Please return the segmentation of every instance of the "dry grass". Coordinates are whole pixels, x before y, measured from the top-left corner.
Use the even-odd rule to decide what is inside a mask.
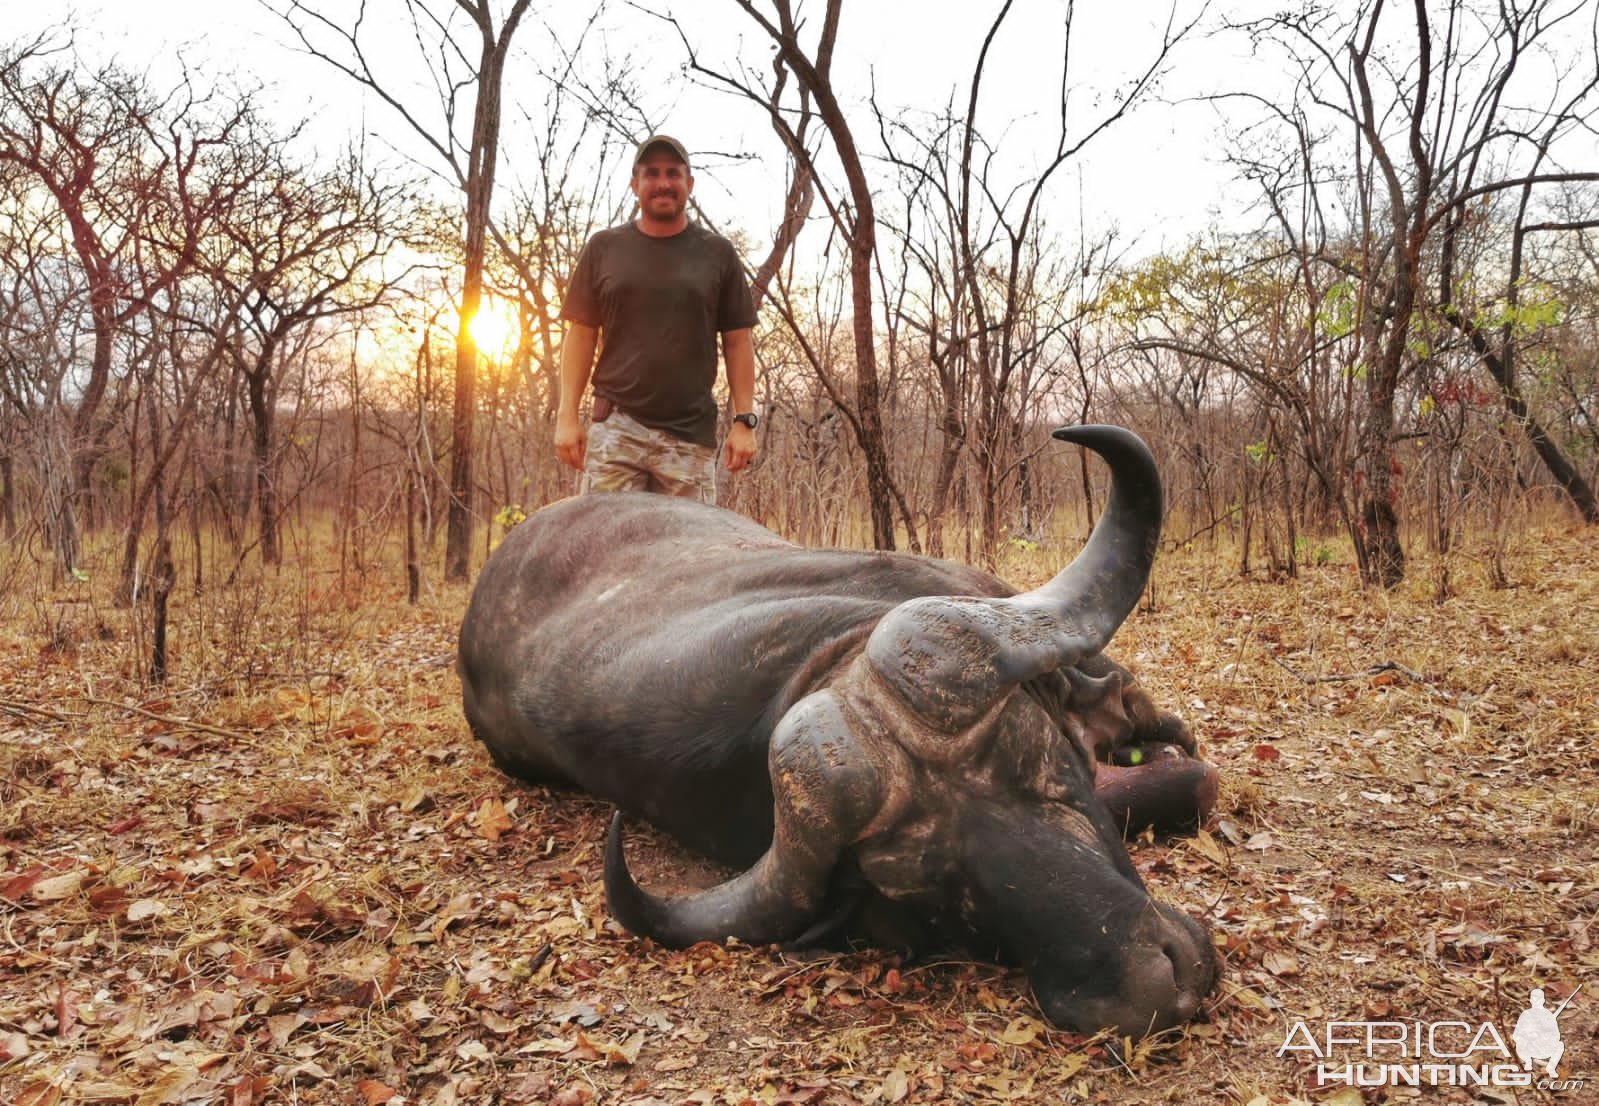
[[[1599,673],[1599,558],[1592,533],[1549,524],[1512,539],[1513,588],[1493,591],[1470,549],[1447,566],[1456,595],[1435,603],[1424,563],[1394,595],[1362,593],[1346,564],[1313,568],[1286,585],[1238,580],[1214,553],[1169,555],[1156,570],[1155,608],[1131,619],[1117,647],[1161,700],[1188,715],[1227,781],[1218,817],[1194,840],[1134,845],[1135,860],[1160,895],[1210,918],[1226,967],[1203,1022],[1128,1052],[1042,1026],[1019,977],[991,966],[958,962],[904,963],[868,950],[819,957],[745,948],[668,952],[638,943],[609,924],[598,877],[605,808],[584,798],[523,787],[499,775],[464,730],[450,661],[464,590],[409,609],[385,581],[352,595],[319,578],[257,579],[226,593],[186,598],[177,614],[176,678],[159,694],[139,686],[139,620],[84,590],[13,587],[0,601],[0,1100],[9,1103],[672,1103],[1071,1102],[1273,1103],[1330,1098],[1303,1063],[1275,1055],[1294,1020],[1440,1019],[1511,1024],[1534,984],[1559,998],[1588,983],[1560,1020],[1568,1048],[1562,1071],[1589,1078],[1585,1092],[1522,1092],[1518,1101],[1590,1101],[1599,1080]],[[653,884],[709,878],[703,867],[641,836],[639,870]],[[1049,571],[1041,554],[1008,566],[1022,584]],[[1433,1101],[1511,1101],[1457,1089],[1427,1093]]]

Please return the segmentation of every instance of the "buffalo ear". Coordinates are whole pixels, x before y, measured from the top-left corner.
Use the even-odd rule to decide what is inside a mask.
[[[605,882],[610,913],[628,930],[674,948],[735,937],[754,945],[782,941],[806,931],[822,907],[838,858],[881,808],[883,789],[873,762],[857,744],[842,702],[830,692],[819,692],[802,699],[785,714],[773,735],[769,758],[775,806],[773,843],[752,868],[714,888],[679,898],[660,898],[641,889],[628,871],[621,843],[620,814],[613,820],[605,857]]]
[[[1118,741],[1125,742],[1133,727],[1125,709],[1123,678],[1121,672],[1113,671],[1102,677],[1092,677],[1073,666],[1063,671],[1072,692],[1067,712],[1080,724],[1083,738],[1096,761],[1106,761]]]

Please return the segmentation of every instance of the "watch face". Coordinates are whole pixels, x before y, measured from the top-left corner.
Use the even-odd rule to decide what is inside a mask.
[[[751,429],[755,429],[758,423],[758,416],[754,413],[739,414],[734,416],[732,421],[741,423]]]

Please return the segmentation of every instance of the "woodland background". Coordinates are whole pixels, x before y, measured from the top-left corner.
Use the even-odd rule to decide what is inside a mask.
[[[764,314],[759,336],[763,464],[728,488],[729,504],[805,542],[867,542],[993,562],[1003,541],[1037,541],[1062,503],[1094,494],[1082,462],[1045,446],[1050,427],[1083,418],[1127,424],[1154,443],[1170,485],[1172,540],[1225,534],[1241,544],[1241,566],[1290,575],[1329,534],[1350,538],[1364,581],[1390,587],[1405,576],[1407,542],[1445,553],[1470,524],[1501,530],[1512,505],[1537,497],[1596,522],[1599,149],[1592,138],[1599,83],[1594,4],[1457,5],[1399,13],[1380,5],[1312,6],[1238,25],[1217,8],[1168,24],[1124,85],[1087,112],[1072,100],[1071,8],[1026,15],[1062,43],[1057,126],[1020,175],[1002,155],[1008,115],[980,96],[1009,2],[942,107],[842,100],[831,58],[848,25],[839,2],[799,13],[783,4],[728,3],[761,54],[712,67],[682,27],[678,79],[717,85],[787,153],[785,220],[777,228],[722,227],[744,245]],[[429,160],[395,163],[358,144],[330,157],[262,106],[243,76],[159,83],[130,59],[93,60],[76,50],[70,22],[4,47],[0,65],[0,526],[12,546],[78,575],[83,533],[122,532],[121,593],[167,594],[173,541],[224,582],[247,564],[279,565],[319,518],[334,517],[355,560],[383,541],[402,542],[418,588],[440,573],[460,580],[507,521],[571,490],[550,449],[563,282],[589,232],[628,217],[627,167],[634,141],[654,127],[648,73],[584,37],[561,43],[519,3],[462,3],[391,5],[413,28],[412,76],[401,82],[369,52],[370,16],[339,22],[340,5],[282,4],[282,33],[355,91],[366,89]],[[1197,232],[1182,248],[1146,257],[1124,252],[1115,232],[1087,241],[1056,215],[1061,172],[1136,108],[1151,110],[1188,37],[1242,35],[1287,74],[1283,99],[1218,86],[1231,115],[1216,140],[1253,192],[1254,230]],[[499,128],[516,115],[516,155],[501,157]]]
[[[1594,683],[1585,670],[1599,458],[1599,4],[1307,4],[1257,17],[1214,4],[1175,9],[1111,91],[1076,96],[1073,5],[993,4],[990,31],[936,101],[888,105],[835,65],[854,7],[728,0],[721,15],[744,29],[732,53],[703,51],[692,22],[629,8],[659,28],[667,75],[590,33],[607,9],[560,33],[531,1],[270,2],[284,47],[307,51],[410,145],[357,138],[331,152],[247,75],[92,52],[72,20],[0,44],[0,700],[8,773],[0,791],[0,897],[16,998],[0,1009],[0,1079],[21,1100],[388,1100],[495,1093],[606,1099],[935,1100],[948,1085],[979,1101],[1047,1083],[1084,1101],[1127,1092],[1151,1071],[1033,1023],[1014,979],[973,965],[929,968],[939,1013],[905,1009],[907,968],[872,954],[799,970],[767,953],[633,960],[590,880],[603,811],[499,780],[463,734],[448,655],[473,571],[510,524],[574,488],[551,449],[562,283],[590,231],[629,218],[632,145],[668,120],[674,81],[715,88],[751,120],[748,148],[709,156],[697,172],[759,160],[786,216],[771,228],[698,212],[739,244],[757,291],[761,459],[722,490],[725,503],[800,542],[911,549],[987,565],[1025,586],[1065,563],[1103,498],[1102,473],[1047,432],[1080,420],[1129,425],[1153,445],[1168,485],[1165,561],[1120,650],[1155,690],[1194,719],[1233,787],[1200,846],[1138,848],[1150,880],[1227,932],[1235,981],[1156,1083],[1177,1102],[1319,1094],[1270,1056],[1264,1025],[1308,994],[1336,1017],[1347,997],[1473,1018],[1549,973],[1574,981],[1591,961]],[[1231,35],[1283,77],[1271,92],[1212,81],[1216,144],[1248,199],[1179,246],[1150,253],[1131,227],[1084,235],[1063,182],[1136,112],[1160,112],[1194,42]],[[579,1015],[520,1021],[494,980],[581,1005],[654,971],[709,980],[682,993],[727,1015],[709,1034],[775,1016],[760,1063],[710,1059],[668,1014],[588,1035]],[[1058,41],[1062,63],[1027,106],[984,98],[1013,32]],[[544,961],[471,967],[501,924]],[[1388,872],[1404,843],[1456,874],[1414,885]],[[1414,957],[1459,989],[1440,993],[1374,977]],[[175,981],[211,995],[170,1025],[156,1011]],[[457,843],[403,876],[382,870],[436,837]],[[405,57],[372,47],[377,22],[402,26]],[[905,1065],[873,1067],[877,1032],[899,1041]],[[789,1043],[803,1022],[807,1040],[850,1040],[827,1057]],[[1328,926],[1359,949],[1328,961]],[[1388,820],[1395,844],[1375,849],[1363,832]],[[496,1037],[538,1063],[506,1065]],[[666,850],[655,874],[690,879]]]

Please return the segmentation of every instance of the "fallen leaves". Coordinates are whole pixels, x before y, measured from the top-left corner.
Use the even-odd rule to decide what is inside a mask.
[[[1542,532],[1530,571],[1559,585],[1469,596],[1442,605],[1358,592],[1345,580],[1315,573],[1287,587],[1215,577],[1212,566],[1165,562],[1162,609],[1130,619],[1115,644],[1162,705],[1186,706],[1225,783],[1219,816],[1194,838],[1134,845],[1131,858],[1157,896],[1208,918],[1223,972],[1201,1022],[1131,1050],[1050,1027],[1018,973],[970,959],[904,961],[880,949],[820,955],[709,945],[666,951],[620,933],[600,889],[603,805],[509,782],[468,737],[446,661],[459,615],[460,593],[430,609],[288,600],[239,620],[282,662],[241,661],[231,684],[218,670],[151,701],[120,669],[117,641],[83,640],[73,663],[34,668],[35,648],[5,653],[28,620],[0,626],[0,698],[46,705],[0,716],[0,933],[0,1101],[28,1106],[86,1102],[245,1106],[453,1106],[483,1102],[608,1106],[736,1106],[1131,1101],[1351,1104],[1274,1055],[1285,1017],[1455,1018],[1476,1022],[1538,980],[1563,999],[1581,979],[1599,977],[1596,752],[1599,682],[1585,672],[1593,637],[1568,615],[1594,601],[1599,570],[1586,541]],[[650,886],[707,885],[724,878],[642,831],[634,858]],[[1398,657],[1428,678],[1301,684],[1263,651],[1307,674],[1365,672],[1374,657]],[[1594,1033],[1593,1011],[1579,998],[1561,1018],[1572,1034]],[[1504,631],[1483,651],[1476,604]],[[208,627],[234,601],[222,592],[206,597]],[[12,680],[11,656],[28,657],[28,681]]]
[[[492,843],[499,841],[502,836],[512,828],[513,822],[506,806],[496,797],[491,796],[483,799],[476,812],[476,822],[477,832],[486,840]]]
[[[39,903],[57,902],[75,896],[83,886],[87,874],[82,870],[74,870],[57,875],[36,879],[25,893]]]
[[[877,1098],[888,1103],[897,1103],[902,1101],[909,1095],[912,1085],[910,1076],[906,1071],[901,1060],[901,1065],[893,1068],[883,1080],[877,1090]]]
[[[172,911],[164,902],[154,899],[139,899],[128,906],[125,913],[126,920],[131,924],[136,925],[170,915]]]
[[[1017,1046],[1028,1046],[1039,1039],[1040,1035],[1048,1031],[1046,1027],[1035,1018],[1023,1016],[1013,1019],[1000,1035],[1000,1040],[1005,1044]]]
[[[47,874],[47,869],[40,865],[34,865],[26,870],[11,877],[0,887],[0,898],[14,904],[29,896],[37,885]]]
[[[157,1078],[155,1082],[135,1099],[134,1106],[163,1106],[180,1101],[186,1092],[200,1077],[200,1072],[194,1067],[175,1067],[168,1069]]]
[[[1283,977],[1289,977],[1299,975],[1301,970],[1298,958],[1286,951],[1279,949],[1269,949],[1263,952],[1261,959],[1262,966],[1274,976]]]
[[[1201,829],[1193,836],[1184,840],[1183,847],[1201,856],[1219,868],[1228,868],[1230,864],[1226,851],[1207,830]]]
[[[381,1106],[400,1096],[400,1091],[378,1080],[372,1079],[361,1079],[356,1081],[356,1089],[363,1099],[367,1106]]]
[[[52,1083],[32,1083],[22,1087],[14,1100],[14,1106],[56,1106],[61,1102],[62,1096],[60,1088]]]

